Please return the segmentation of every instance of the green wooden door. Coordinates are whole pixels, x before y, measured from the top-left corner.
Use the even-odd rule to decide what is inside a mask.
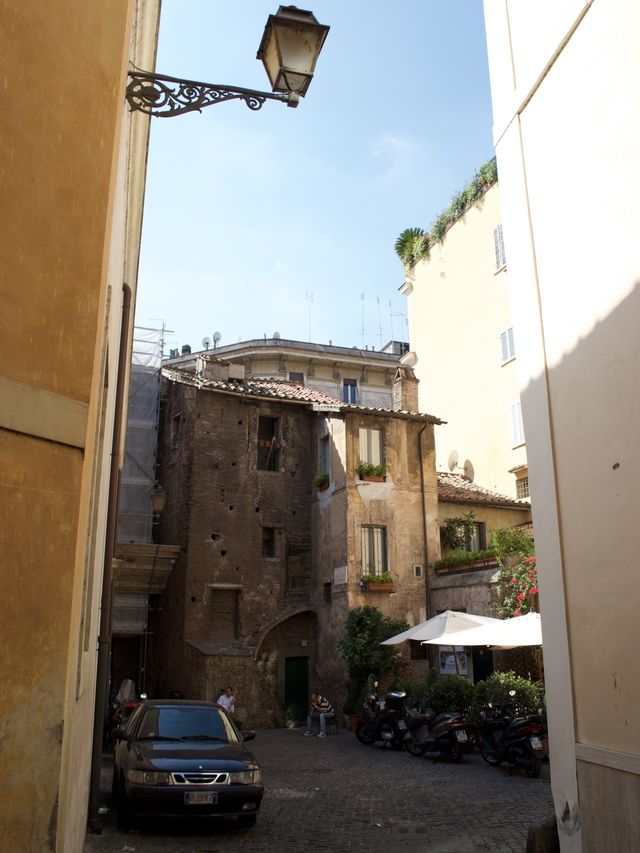
[[[287,716],[300,722],[306,720],[308,700],[308,677],[309,661],[308,657],[286,657],[285,662],[285,700],[284,704]],[[289,713],[290,708],[293,713]]]

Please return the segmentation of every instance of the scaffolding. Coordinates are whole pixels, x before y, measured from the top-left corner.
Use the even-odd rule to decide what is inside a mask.
[[[125,458],[120,480],[117,543],[130,543],[152,544],[154,519],[151,496],[156,482],[156,473],[160,396],[161,365],[164,346],[165,328],[153,329],[135,326],[134,330],[128,405],[127,432],[125,446]],[[126,592],[115,588],[113,598],[113,622],[112,631],[114,635],[140,635],[146,631],[148,594],[137,592]]]

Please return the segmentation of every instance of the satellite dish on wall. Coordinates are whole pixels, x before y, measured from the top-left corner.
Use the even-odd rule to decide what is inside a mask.
[[[206,351],[209,347],[211,343],[211,339],[208,337],[204,337],[202,340],[202,345]]]
[[[463,474],[465,478],[470,482],[474,482],[475,471],[474,473],[474,468],[470,460],[466,459],[463,465]]]
[[[453,472],[456,468],[458,464],[458,453],[456,450],[452,450],[448,458],[448,464],[449,470]]]
[[[221,333],[219,331],[216,331],[213,333],[213,337],[214,349],[220,341],[222,337]]]
[[[280,340],[281,336],[279,332],[278,331],[274,331],[272,337],[273,340]]]

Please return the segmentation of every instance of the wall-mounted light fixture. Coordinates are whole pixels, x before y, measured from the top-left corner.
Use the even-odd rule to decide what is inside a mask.
[[[294,6],[280,6],[276,14],[269,16],[256,57],[262,60],[272,85],[272,94],[239,87],[204,83],[141,71],[130,71],[126,95],[130,108],[154,116],[168,117],[192,111],[199,111],[208,106],[230,100],[243,100],[250,109],[259,110],[267,99],[281,101],[291,107],[297,107],[300,98],[305,96],[311,82],[317,60],[329,30],[328,26],[319,23],[312,12],[298,9]]]
[[[156,480],[152,488],[151,493],[152,509],[154,517],[159,517],[164,510],[166,503],[167,496],[165,491],[159,482]]]

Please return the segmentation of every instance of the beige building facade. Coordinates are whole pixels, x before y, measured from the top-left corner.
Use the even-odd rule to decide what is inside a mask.
[[[391,409],[393,402],[392,387],[401,356],[408,350],[408,343],[393,340],[380,350],[296,341],[275,337],[246,341],[192,353],[188,344],[182,347],[181,355],[174,349],[166,365],[188,370],[195,369],[199,356],[208,360],[221,359],[241,367],[245,377],[253,379],[271,378],[296,382],[346,403]]]
[[[496,146],[514,318],[518,328],[517,357],[528,455],[540,585],[553,792],[562,853],[640,850],[637,804],[640,799],[640,685],[637,649],[637,547],[634,534],[638,512],[638,420],[640,284],[637,141],[640,131],[640,59],[637,48],[640,7],[624,0],[540,2],[485,3]]]
[[[61,0],[54,5],[27,0],[4,3],[2,17],[4,87],[0,134],[3,168],[0,184],[4,225],[0,239],[2,312],[0,322],[0,498],[3,596],[0,608],[1,641],[3,794],[0,806],[3,849],[19,852],[53,850],[69,853],[83,849],[86,828],[96,679],[96,650],[111,477],[113,438],[125,418],[127,349],[133,312],[149,120],[130,117],[124,103],[128,62],[151,68],[154,63],[159,2]]]
[[[498,185],[494,183],[476,203],[449,227],[440,242],[432,242],[428,257],[416,263],[401,289],[407,298],[411,352],[403,356],[403,361],[413,367],[420,382],[420,411],[437,411],[445,422],[437,432],[436,466],[438,471],[465,472],[483,486],[505,495],[524,498],[528,496],[527,461],[516,370],[518,342],[510,306],[507,273],[508,249],[502,237],[502,218]]]

